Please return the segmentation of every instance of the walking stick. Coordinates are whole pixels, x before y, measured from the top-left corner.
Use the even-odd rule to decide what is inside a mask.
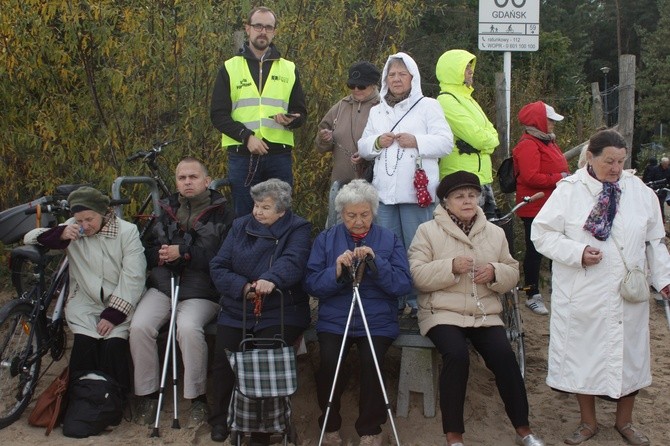
[[[663,298],[663,303],[665,311],[666,317],[669,327],[670,329],[670,303],[667,298]]]
[[[178,417],[177,396],[177,376],[176,353],[176,335],[175,331],[176,321],[176,313],[179,289],[179,277],[175,278],[175,274],[171,272],[171,315],[169,324],[168,337],[166,345],[166,349],[162,371],[159,396],[155,421],[153,430],[150,437],[159,437],[159,424],[161,408],[165,389],[165,384],[167,376],[168,361],[172,358],[173,368],[173,378],[174,416],[172,426],[175,429],[180,429]]]
[[[351,266],[351,273],[354,278],[353,285],[353,293],[352,300],[346,324],[332,386],[321,431],[318,446],[322,445],[328,418],[331,408],[340,368],[343,358],[343,353],[355,305],[357,305],[359,309],[372,355],[380,385],[391,424],[397,446],[400,446],[400,443],[393,417],[389,401],[383,380],[376,353],[360,296],[359,287],[368,261],[372,260],[372,256],[368,254],[363,260]]]

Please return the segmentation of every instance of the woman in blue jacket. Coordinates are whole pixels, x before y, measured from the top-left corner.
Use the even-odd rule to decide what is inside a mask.
[[[387,421],[386,407],[360,311],[356,306],[350,323],[347,338],[343,337],[353,297],[351,265],[368,258],[366,270],[359,288],[362,304],[380,367],[387,350],[399,333],[397,314],[397,298],[410,292],[412,286],[406,251],[403,244],[392,231],[372,223],[380,203],[376,189],[364,180],[353,180],[342,188],[335,199],[335,208],[342,218],[341,223],[321,233],[314,242],[307,266],[304,291],[319,299],[317,330],[320,354],[320,368],[317,374],[317,395],[322,414],[318,421],[322,427],[342,343],[345,342],[344,356],[352,345],[356,343],[360,358],[360,378],[359,415],[355,426],[363,444],[381,445],[381,425]],[[339,412],[341,395],[344,386],[340,383],[336,388],[325,431],[324,445],[337,445],[342,443],[339,433],[342,419]]]
[[[309,297],[302,289],[301,285],[309,252],[311,227],[309,222],[291,212],[291,186],[286,182],[276,179],[269,179],[250,188],[254,204],[252,213],[235,220],[217,255],[210,262],[211,277],[221,296],[220,302],[221,308],[217,323],[216,343],[212,371],[215,377],[213,389],[214,405],[209,421],[212,426],[211,439],[222,443],[229,435],[227,424],[228,408],[234,387],[235,377],[226,355],[226,350],[237,351],[242,337],[243,299],[247,299],[246,312],[246,332],[257,337],[272,338],[280,333],[280,298],[274,289],[280,289],[284,296],[284,340],[291,346],[310,323]],[[252,433],[251,440],[253,445],[269,444],[270,434]]]

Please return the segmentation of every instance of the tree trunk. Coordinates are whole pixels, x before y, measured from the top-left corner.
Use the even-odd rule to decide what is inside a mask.
[[[624,138],[627,144],[627,151],[628,157],[625,164],[625,168],[630,168],[632,159],[632,147],[634,127],[635,93],[635,80],[636,72],[635,61],[636,59],[634,55],[621,55],[619,58],[619,106],[618,123],[619,131]]]
[[[598,128],[605,125],[603,107],[603,103],[600,91],[598,82],[591,83],[592,97],[592,114],[593,118],[594,128]]]

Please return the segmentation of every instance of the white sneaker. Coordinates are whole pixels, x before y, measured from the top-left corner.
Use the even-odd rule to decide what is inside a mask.
[[[376,435],[370,435],[362,436],[360,441],[359,446],[381,446],[382,444],[382,433],[380,433]]]
[[[535,313],[541,315],[547,315],[549,312],[544,303],[543,298],[541,294],[536,294],[526,301],[526,306],[530,309]]]

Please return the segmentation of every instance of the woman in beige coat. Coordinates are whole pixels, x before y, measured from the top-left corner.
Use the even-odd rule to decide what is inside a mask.
[[[73,216],[62,225],[47,230],[39,229],[29,232],[24,239],[28,243],[37,243],[55,249],[65,249],[69,262],[69,293],[65,312],[68,325],[74,336],[70,360],[70,377],[80,371],[97,370],[107,373],[119,383],[126,394],[130,389],[130,357],[128,343],[130,320],[144,289],[146,270],[144,251],[136,226],[118,218],[109,207],[110,199],[92,187],[82,187],[69,194],[68,201]]]
[[[500,315],[502,309],[498,296],[514,287],[519,279],[518,263],[510,254],[504,231],[488,221],[478,203],[481,190],[479,178],[474,174],[462,170],[443,177],[436,192],[441,205],[436,207],[433,220],[420,225],[409,249],[410,268],[415,288],[419,291],[418,302],[419,306],[418,317],[421,333],[430,338],[442,356],[443,364],[439,379],[442,422],[447,445],[463,445],[464,422],[463,412],[469,369],[469,340],[495,376],[499,393],[504,402],[507,414],[516,431],[516,444],[527,446],[541,446],[545,444],[529,427],[526,390],[517,361],[507,338]]]

